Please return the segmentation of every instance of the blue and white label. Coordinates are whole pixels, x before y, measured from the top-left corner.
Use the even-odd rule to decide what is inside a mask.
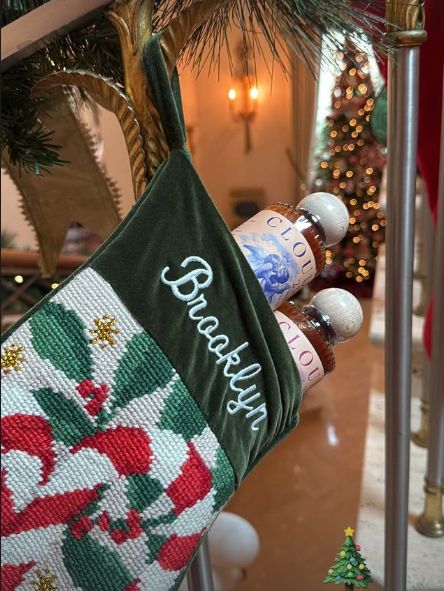
[[[316,262],[309,244],[301,232],[295,228],[294,224],[281,214],[267,209],[260,212],[232,232],[234,238],[240,247],[254,272],[273,310],[277,308],[316,276]]]

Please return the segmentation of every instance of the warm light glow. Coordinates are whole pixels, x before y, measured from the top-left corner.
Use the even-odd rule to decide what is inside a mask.
[[[349,223],[353,225],[354,224],[356,223],[356,218],[352,217],[349,218]]]
[[[352,127],[356,126],[357,122],[357,120],[353,118],[354,119],[349,120],[351,121],[349,122]]]
[[[343,181],[339,183],[339,187],[342,189],[345,189],[346,187],[346,183]]]
[[[363,277],[362,276],[358,276],[355,278],[358,283],[362,282],[363,281]]]
[[[51,286],[52,290],[53,289],[57,288],[59,284],[57,283],[52,283]]]
[[[23,283],[24,279],[23,276],[19,275],[16,275],[14,278],[15,282],[20,284]]]
[[[249,95],[250,93],[250,98],[253,100],[257,100],[259,96],[259,91],[257,87],[252,87],[250,90]]]
[[[366,174],[371,175],[373,172],[373,168],[369,167],[366,170]]]
[[[328,168],[328,162],[324,161],[323,160],[320,164],[320,166],[323,170],[324,169]]]
[[[361,83],[360,85],[359,83],[358,89],[361,94],[365,94],[367,91],[367,85],[363,83]]]
[[[366,264],[366,260],[364,259],[360,259],[359,261],[359,265],[361,266],[365,266]]]
[[[349,71],[349,75],[351,76],[355,76],[357,71],[356,68],[351,68]]]
[[[353,175],[354,174],[353,171],[349,170],[346,173],[346,177],[351,178]]]
[[[347,278],[351,278],[353,276],[352,272],[348,271],[347,273],[346,271],[346,276]]]
[[[334,130],[330,132],[330,136],[333,138],[335,138],[337,135],[337,131]]]
[[[358,243],[360,242],[360,238],[358,237],[354,237],[353,240],[354,243]]]
[[[373,224],[371,227],[371,228],[373,231],[377,231],[379,229],[379,225],[377,224]]]
[[[229,100],[234,101],[236,99],[237,95],[237,93],[235,89],[234,88],[230,88],[228,92],[228,96]]]
[[[350,200],[350,205],[355,205],[357,204],[357,200],[353,198],[353,199]]]

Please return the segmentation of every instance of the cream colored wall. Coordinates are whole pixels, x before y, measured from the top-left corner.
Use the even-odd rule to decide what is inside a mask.
[[[217,71],[209,76],[205,70],[196,78],[195,72],[188,69],[182,69],[180,73],[186,123],[192,128],[192,140],[195,148],[194,162],[210,194],[226,218],[230,208],[229,194],[231,189],[248,188],[263,188],[266,202],[281,201],[293,201],[295,193],[296,177],[284,150],[293,146],[292,117],[292,92],[290,80],[285,77],[278,65],[275,65],[272,82],[263,62],[259,59],[257,63],[257,82],[260,93],[257,116],[252,125],[252,136],[253,150],[246,155],[244,151],[244,129],[242,124],[234,121],[229,113],[227,91],[233,85],[227,58],[223,55],[218,79]],[[128,159],[122,134],[114,115],[106,111],[100,110],[101,135],[104,143],[104,162],[111,176],[118,182],[122,195],[122,209],[125,214],[133,203],[132,187]],[[10,180],[2,173],[2,227],[16,233],[18,247],[34,246],[33,234],[18,208],[18,195]]]
[[[21,212],[19,206],[19,194],[14,184],[7,174],[2,169],[1,174],[1,229],[15,234],[14,240],[16,248],[23,249],[35,249],[36,242],[34,233]]]
[[[230,206],[229,195],[231,188],[264,188],[266,202],[283,201],[293,201],[295,191],[295,174],[286,155],[286,149],[293,147],[291,88],[290,80],[285,77],[279,66],[275,64],[272,82],[264,64],[259,58],[257,64],[257,83],[260,93],[257,116],[251,127],[253,149],[247,155],[244,151],[244,128],[242,123],[234,121],[229,112],[228,106],[227,91],[233,85],[227,58],[224,56],[221,62],[219,80],[217,72],[207,76],[206,70],[195,79],[195,73],[189,70],[182,72],[182,80],[195,80],[188,83],[188,88],[194,85],[193,110],[191,117],[187,111],[187,100],[183,101],[187,121],[195,126],[194,133],[195,147],[194,162],[207,188],[223,215],[228,216]]]

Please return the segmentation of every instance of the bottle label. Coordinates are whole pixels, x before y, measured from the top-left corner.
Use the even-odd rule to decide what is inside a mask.
[[[273,310],[277,308],[295,293],[316,276],[316,262],[309,244],[301,232],[295,228],[293,223],[279,213],[269,210],[263,210],[232,232],[234,238],[243,252],[255,274]]]
[[[275,311],[274,313],[283,334],[290,349],[300,375],[303,392],[307,390],[322,379],[324,376],[324,369],[320,357],[309,340],[297,325],[280,311]]]

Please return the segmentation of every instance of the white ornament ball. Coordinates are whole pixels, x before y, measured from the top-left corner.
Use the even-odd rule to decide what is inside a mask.
[[[215,591],[233,591],[237,586],[245,577],[245,572],[242,568],[222,569],[214,569],[213,575]]]
[[[209,533],[208,537],[211,562],[219,571],[224,568],[244,568],[248,566],[255,560],[259,553],[260,546],[259,537],[256,531],[248,521],[241,517],[232,513],[226,512],[222,512],[217,518]]]
[[[310,303],[329,319],[331,325],[336,335],[338,341],[345,341],[351,338],[360,330],[363,320],[363,310],[357,298],[347,291],[339,288],[328,288],[318,292],[312,299]]]
[[[346,235],[349,225],[349,213],[347,208],[341,200],[333,194],[325,192],[317,192],[306,196],[297,205],[298,209],[302,209],[315,216],[318,220],[324,232],[326,241],[325,244],[327,247],[338,243]]]

